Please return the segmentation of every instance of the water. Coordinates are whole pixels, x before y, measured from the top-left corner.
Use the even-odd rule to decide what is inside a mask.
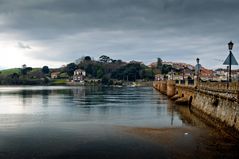
[[[74,87],[2,87],[0,91],[0,99],[1,103],[0,112],[0,120],[2,121],[1,125],[18,124],[25,124],[32,123],[37,124],[48,123],[71,122],[97,124],[108,124],[129,126],[156,127],[177,126],[181,126],[183,123],[176,115],[172,124],[171,121],[172,115],[168,112],[167,103],[167,98],[159,95],[156,91],[150,88],[96,88]]]
[[[191,114],[186,107],[176,107],[172,102],[152,88],[111,88],[89,87],[39,87],[0,87],[0,157],[3,158],[170,158],[170,153],[162,145],[124,130],[126,128],[169,128],[192,127],[200,127],[200,131],[206,130],[210,129],[202,121]],[[212,150],[213,153],[218,150]]]

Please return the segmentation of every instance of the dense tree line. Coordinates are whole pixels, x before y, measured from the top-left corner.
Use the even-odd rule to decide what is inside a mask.
[[[115,60],[105,55],[101,55],[103,56],[100,56],[98,61],[92,60],[91,59],[91,58],[84,59],[77,65],[73,63],[68,64],[65,69],[68,75],[72,77],[74,70],[78,69],[82,69],[86,71],[86,73],[89,78],[93,78],[102,79],[103,82],[111,79],[127,81],[134,81],[142,79],[147,80],[153,80],[155,74],[152,69],[139,62],[132,62],[128,63],[124,62],[121,60]]]
[[[112,81],[125,81],[148,80],[153,80],[155,73],[152,69],[139,62],[133,61],[128,63],[123,61],[119,59],[113,59],[105,55],[101,55],[98,60],[93,60],[90,56],[86,56],[82,58],[77,63],[68,63],[65,67],[57,69],[51,70],[48,66],[44,66],[40,69],[37,70],[32,68],[25,65],[17,72],[6,76],[0,74],[0,84],[17,84],[15,85],[22,84],[48,84],[50,81],[50,72],[60,72],[60,74],[64,74],[64,78],[71,80],[75,70],[80,69],[85,70],[88,79],[101,79],[103,84],[112,84]],[[58,78],[62,78],[61,76]]]

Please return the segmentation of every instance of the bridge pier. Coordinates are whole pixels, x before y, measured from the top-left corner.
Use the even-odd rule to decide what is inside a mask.
[[[160,86],[160,91],[161,93],[166,95],[167,93],[167,81],[161,81]]]
[[[175,81],[171,80],[167,81],[167,96],[169,97],[173,97],[175,94],[176,90],[176,86]]]

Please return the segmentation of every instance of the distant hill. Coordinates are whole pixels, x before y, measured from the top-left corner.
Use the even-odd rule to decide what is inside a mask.
[[[21,68],[12,68],[10,69],[0,70],[0,75],[6,76],[10,75],[14,73],[20,74],[21,72]],[[41,68],[32,68],[32,71],[31,69],[30,73],[34,73],[42,71],[41,70]]]
[[[6,76],[7,76],[14,73],[20,74],[21,69],[19,68],[14,68],[10,69],[0,70],[1,73],[0,74]]]

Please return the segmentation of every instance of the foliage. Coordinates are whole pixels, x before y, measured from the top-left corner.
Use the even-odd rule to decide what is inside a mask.
[[[18,68],[3,70],[1,71],[4,73],[0,74],[0,84],[9,85],[37,85],[46,84],[46,81],[44,84],[44,80],[40,78],[42,77],[41,74],[42,74],[39,68],[24,67],[22,69]]]
[[[152,69],[146,68],[148,69],[144,69],[142,72],[141,77],[143,79],[149,80],[153,80],[155,75],[155,74]]]
[[[109,77],[105,76],[101,79],[103,80],[100,82],[104,85],[113,85],[113,79],[112,81]]]
[[[14,76],[13,74],[11,75],[6,77],[2,77],[1,75],[0,80],[0,84],[3,85],[42,85],[46,84],[44,82],[44,80],[39,79],[35,79],[25,78],[19,77],[15,74]]]
[[[85,56],[84,59],[86,61],[91,61],[91,57],[89,56]]]
[[[1,70],[1,75],[6,76],[7,76],[14,73],[18,73],[19,74],[20,73],[20,69],[18,68],[13,68],[11,69]]]
[[[21,70],[21,74],[23,75],[27,75],[28,72],[32,71],[32,67],[23,67]]]
[[[100,67],[97,71],[97,73],[96,77],[98,78],[102,78],[104,74],[104,70],[101,68]]]
[[[64,72],[60,74],[59,77],[59,78],[66,79],[70,77],[67,75],[68,74]]]
[[[145,66],[140,64],[141,63],[130,63],[120,68],[113,72],[111,77],[115,79],[121,80],[134,81],[138,80],[139,79],[145,79],[150,80],[154,78],[154,72],[152,70]]]
[[[159,58],[157,60],[157,67],[156,65],[157,69],[160,69],[161,71],[162,67],[163,63],[162,65],[162,60],[163,59]]]
[[[66,73],[70,76],[73,76],[74,72],[77,68],[77,65],[74,63],[69,63],[66,67],[66,71],[65,69]]]
[[[87,79],[101,79],[102,84],[106,85],[110,85],[118,82],[122,84],[124,80],[125,81],[149,80],[154,80],[155,71],[151,68],[150,68],[139,62],[134,61],[127,63],[119,59],[118,60],[112,59],[105,55],[100,56],[98,61],[92,60],[90,56],[85,56],[83,60],[81,60],[77,66],[75,63],[69,63],[66,67],[55,69],[56,71],[60,72],[59,79],[55,79],[53,80],[46,76],[51,70],[46,66],[41,67],[43,68],[38,68],[26,67],[26,65],[20,69],[19,68],[15,69],[1,70],[0,79],[0,84],[9,84],[20,85],[29,84],[27,85],[35,84],[39,85],[43,84],[62,85],[66,84],[66,79],[73,76],[75,69],[79,68],[86,71]],[[165,73],[171,71],[171,66],[167,65],[162,65],[162,71]]]
[[[41,70],[43,74],[48,74],[50,71],[49,67],[47,66],[43,66]]]
[[[99,61],[105,63],[109,63],[112,59],[109,57],[105,55],[103,55],[99,57]]]
[[[172,66],[170,65],[168,65],[164,64],[163,66],[162,64],[162,69],[161,73],[163,74],[167,74],[172,70]]]

